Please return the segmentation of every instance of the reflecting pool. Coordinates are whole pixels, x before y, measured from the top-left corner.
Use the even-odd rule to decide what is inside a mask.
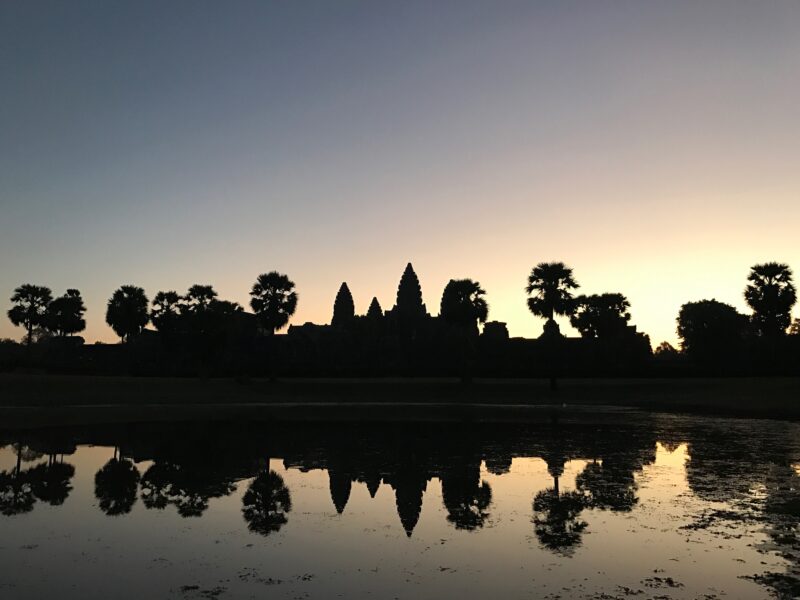
[[[566,416],[539,424],[415,423],[345,423],[207,422],[110,425],[1,432],[0,440],[0,597],[5,598],[572,598],[792,598],[800,594],[800,425],[786,422],[647,414],[632,411]]]

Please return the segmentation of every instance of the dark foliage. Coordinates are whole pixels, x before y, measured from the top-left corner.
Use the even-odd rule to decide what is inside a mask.
[[[26,330],[26,340],[29,345],[33,342],[34,329],[45,325],[48,307],[52,300],[52,294],[50,288],[31,284],[24,284],[15,289],[10,300],[14,306],[7,313],[8,317],[15,326],[23,326]]]
[[[791,322],[791,310],[797,299],[796,289],[793,283],[792,272],[788,265],[774,262],[754,265],[748,276],[749,283],[745,289],[744,296],[753,313],[752,320],[759,334],[765,336],[779,336],[785,333]]]
[[[50,331],[60,337],[76,334],[84,330],[86,326],[84,316],[86,309],[80,292],[75,289],[68,289],[64,295],[54,299],[48,306],[43,325]]]
[[[552,323],[556,315],[570,316],[574,309],[574,299],[571,291],[579,287],[573,276],[573,270],[560,261],[551,263],[540,263],[531,270],[525,290],[529,297],[527,302],[529,310],[536,316],[545,318]]]
[[[629,312],[630,304],[626,297],[619,293],[605,293],[597,295],[581,295],[574,299],[574,312],[570,317],[570,324],[580,332],[582,337],[591,338],[609,339],[624,334],[631,316]]]
[[[720,362],[732,360],[741,350],[748,329],[748,319],[732,306],[712,299],[686,303],[681,307],[677,322],[677,333],[681,339],[682,351],[692,358],[707,362]]]
[[[125,285],[116,290],[108,302],[106,314],[106,322],[123,341],[128,341],[133,337],[140,334],[149,321],[148,304],[148,299],[143,289],[132,285]]]
[[[261,325],[266,332],[271,334],[287,325],[289,320],[296,310],[299,295],[294,290],[295,284],[286,276],[275,271],[271,272],[259,275],[250,293],[252,298],[250,304],[252,309],[258,318]]]

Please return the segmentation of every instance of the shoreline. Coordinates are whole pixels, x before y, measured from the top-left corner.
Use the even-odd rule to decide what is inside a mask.
[[[500,380],[478,379],[465,385],[456,379],[286,379],[273,382],[261,380],[150,378],[23,374],[1,374],[0,379],[0,421],[3,427],[65,423],[252,418],[279,421],[436,421],[525,422],[603,410],[668,412],[756,418],[800,419],[800,378],[560,379],[558,391],[551,391],[547,380]]]

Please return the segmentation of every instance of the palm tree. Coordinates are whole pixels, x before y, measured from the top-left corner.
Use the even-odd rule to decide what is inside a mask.
[[[46,327],[60,337],[65,337],[82,331],[86,328],[86,323],[83,317],[86,311],[83,300],[79,291],[75,289],[68,289],[64,295],[53,300],[48,307],[45,322]]]
[[[796,289],[793,284],[792,277],[792,272],[788,265],[775,262],[754,265],[751,269],[748,279],[749,283],[745,289],[744,296],[747,303],[754,312],[752,320],[761,335],[770,336],[783,335],[790,324],[791,318],[791,310],[797,299]]]
[[[186,305],[186,309],[192,312],[200,312],[208,308],[212,302],[216,299],[218,295],[211,285],[205,285],[195,284],[190,287],[185,297]]]
[[[174,332],[181,314],[185,309],[183,302],[183,298],[175,291],[159,291],[156,295],[152,302],[151,317],[151,321],[158,331],[163,334]]]
[[[108,302],[106,316],[106,321],[120,338],[124,342],[128,341],[131,337],[140,334],[149,321],[148,308],[148,299],[143,289],[132,285],[124,285],[115,291]]]
[[[455,280],[451,279],[444,289],[440,309],[440,316],[445,321],[477,335],[477,324],[486,322],[488,315],[488,305],[484,297],[486,293],[479,283],[470,279]]]
[[[130,512],[137,499],[138,486],[140,479],[139,471],[132,461],[118,457],[115,448],[115,455],[95,474],[95,496],[99,502],[99,509],[108,516],[116,516],[126,514]]]
[[[545,326],[545,332],[551,331],[555,333],[560,333],[558,327],[554,320],[555,315],[570,316],[574,309],[572,290],[579,287],[573,277],[573,271],[562,262],[540,263],[532,269],[525,291],[530,296],[527,301],[529,310],[535,315],[548,320]]]
[[[297,308],[298,296],[294,290],[295,284],[285,275],[272,270],[271,272],[259,275],[250,293],[252,297],[250,304],[265,331],[271,335],[286,325]]]
[[[16,326],[24,326],[26,330],[26,342],[29,346],[32,342],[34,329],[44,324],[48,307],[52,300],[51,290],[47,287],[30,284],[23,284],[15,289],[11,301],[14,305],[7,313],[9,319]]]

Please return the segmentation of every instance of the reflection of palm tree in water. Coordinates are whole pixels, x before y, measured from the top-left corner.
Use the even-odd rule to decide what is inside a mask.
[[[0,513],[6,516],[10,516],[29,512],[34,509],[35,497],[30,480],[27,476],[27,471],[21,471],[23,447],[20,443],[15,444],[17,457],[16,465],[13,470],[0,472]]]
[[[75,469],[73,465],[57,460],[55,455],[49,455],[47,464],[41,464],[29,470],[28,474],[32,487],[34,495],[40,500],[54,506],[60,505],[64,503],[72,489],[70,482],[75,473]]]
[[[535,533],[541,544],[546,548],[558,554],[565,556],[572,556],[575,547],[581,543],[582,534],[588,524],[579,518],[585,506],[585,500],[583,494],[576,491],[560,493],[559,478],[563,475],[565,459],[562,453],[557,450],[544,456],[548,466],[548,470],[554,481],[553,487],[545,489],[537,493],[533,501],[534,523]]]
[[[118,456],[116,447],[113,456],[95,475],[95,495],[98,501],[101,511],[110,516],[124,515],[130,512],[137,499],[137,494],[140,475],[138,470],[132,461]]]
[[[281,476],[270,469],[268,460],[266,468],[253,479],[243,497],[243,504],[242,513],[250,531],[264,535],[279,531],[287,522],[286,514],[290,512],[292,507],[290,493]]]
[[[487,509],[491,502],[492,496],[491,489],[488,483],[480,480],[480,462],[475,462],[471,464],[460,465],[454,469],[449,469],[442,475],[442,487],[443,501],[448,513],[447,520],[458,529],[473,531],[483,527],[489,516]]]

